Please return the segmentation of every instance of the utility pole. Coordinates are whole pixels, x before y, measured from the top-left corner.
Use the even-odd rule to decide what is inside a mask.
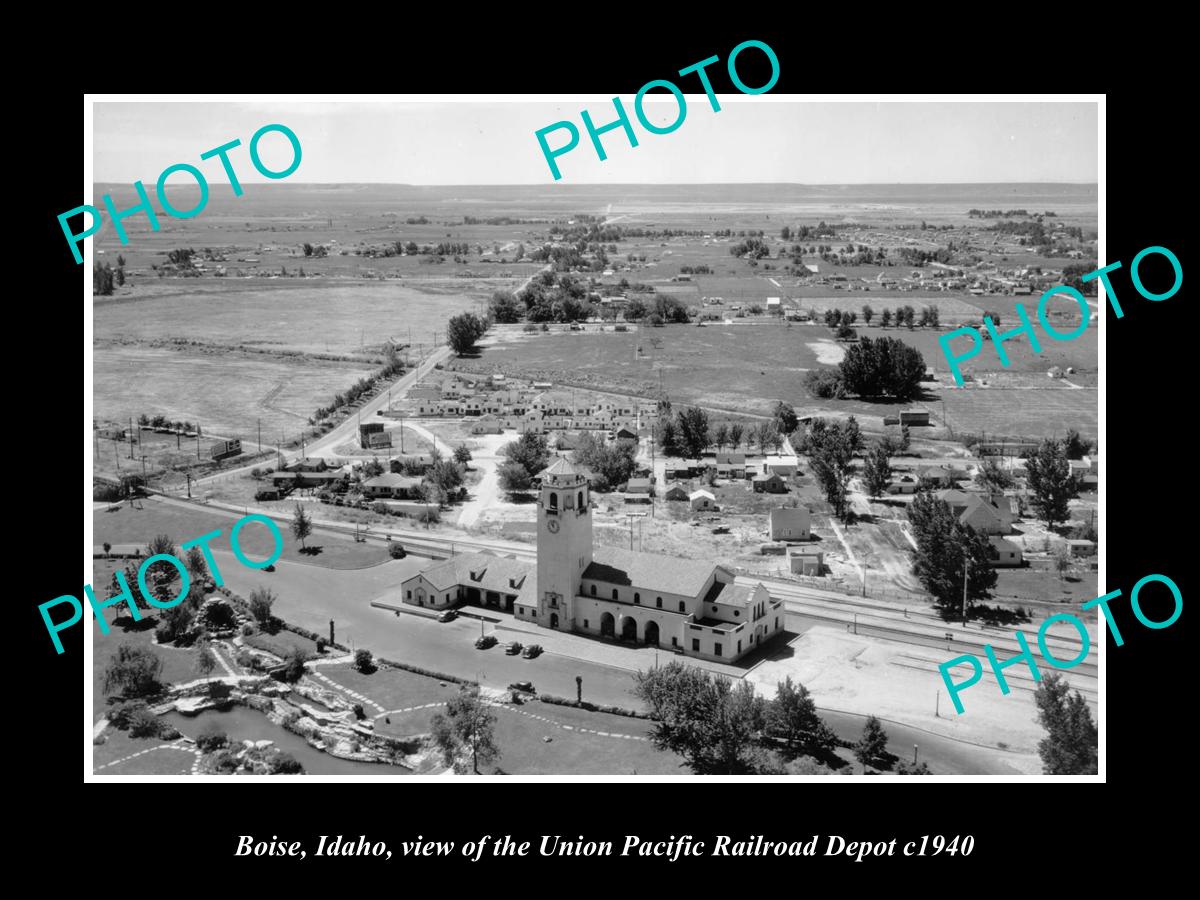
[[[192,496],[191,493],[191,479],[190,472],[185,472],[185,476],[187,480],[187,495],[190,500]]]
[[[130,435],[131,439],[130,444],[130,459],[134,459],[133,455],[132,426],[133,421],[131,416],[130,418]],[[139,438],[138,443],[140,443],[140,425],[139,428],[139,432],[138,436]]]
[[[966,627],[968,622],[967,613],[967,598],[968,576],[968,565],[969,561],[965,558],[964,563],[964,582],[962,606],[963,625]]]
[[[117,451],[117,447],[114,441],[114,455],[116,463],[116,469],[119,474],[120,472],[120,456]]]
[[[141,458],[143,473],[143,481],[145,482],[147,476],[146,473],[146,456],[142,453]]]
[[[200,448],[201,428],[198,422],[197,424],[197,438],[196,447],[197,459],[200,459]]]
[[[258,450],[260,453],[262,449],[261,434],[261,417],[256,420],[257,424],[257,436]]]

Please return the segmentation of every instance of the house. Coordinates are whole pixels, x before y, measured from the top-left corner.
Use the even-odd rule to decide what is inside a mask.
[[[788,456],[768,455],[765,459],[763,465],[763,470],[764,474],[774,473],[785,477],[789,477],[797,474],[799,467],[798,459],[794,456]]]
[[[902,495],[915,493],[920,488],[920,482],[916,475],[909,473],[902,473],[892,479],[887,488],[887,493],[893,495]]]
[[[991,536],[989,540],[989,555],[992,567],[1019,567],[1023,565],[1023,556],[1021,548],[1014,543],[1001,537]]]
[[[423,473],[433,466],[433,459],[431,455],[427,454],[400,454],[393,458],[393,462],[397,467],[405,468]]]
[[[766,312],[770,315],[780,315],[782,312],[781,298],[777,297],[768,297],[766,303]]]
[[[1077,557],[1084,557],[1091,556],[1096,554],[1096,542],[1084,539],[1066,539],[1065,543],[1069,549],[1072,556]]]
[[[306,457],[288,464],[284,467],[287,472],[324,472],[328,467],[327,462],[321,458],[308,458]]]
[[[614,434],[614,439],[618,441],[638,441],[638,436],[636,432],[627,427],[620,427]]]
[[[492,414],[487,414],[471,424],[471,434],[499,434],[503,432],[503,427],[501,421]]]
[[[1011,533],[1013,522],[1016,518],[1012,511],[1010,500],[999,493],[986,494],[978,492],[968,492],[954,489],[936,492],[935,497],[946,502],[961,523],[969,525],[975,530],[990,535],[999,535]]]
[[[786,493],[788,490],[786,483],[780,475],[775,473],[755,476],[752,481],[753,490],[756,492],[775,493]]]
[[[823,550],[792,548],[789,558],[789,568],[792,573],[813,576],[821,576],[823,569]]]
[[[669,501],[685,501],[689,499],[689,493],[688,486],[677,483],[668,489],[664,495],[665,499]]]
[[[373,499],[412,499],[421,483],[420,478],[393,473],[385,473],[363,481],[361,487],[365,497]]]
[[[770,537],[772,541],[793,541],[806,540],[810,539],[811,517],[809,510],[804,507],[791,507],[789,508],[775,508],[770,511]]]
[[[651,483],[649,478],[630,478],[627,483],[624,493],[651,495]]]
[[[955,486],[958,481],[966,477],[965,473],[945,466],[931,466],[919,471],[920,482],[924,486],[933,486],[947,488]]]
[[[278,487],[274,484],[260,486],[255,493],[255,501],[278,500],[283,499],[289,491],[289,487],[286,482]]]
[[[691,510],[713,510],[717,509],[715,502],[715,496],[709,492],[701,489],[691,492],[688,497]]]
[[[899,414],[899,422],[902,425],[915,426],[930,426],[930,414],[928,410],[902,410]]]

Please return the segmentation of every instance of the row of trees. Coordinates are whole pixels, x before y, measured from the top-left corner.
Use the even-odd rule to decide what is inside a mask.
[[[591,470],[597,478],[595,486],[600,491],[610,490],[627,481],[633,475],[637,446],[635,441],[616,441],[608,443],[602,443],[589,434],[585,433],[580,436],[572,455],[573,461]]]
[[[656,723],[652,738],[656,747],[680,754],[696,775],[741,774],[772,774],[823,775],[834,774],[830,764],[842,766],[832,750],[842,744],[818,714],[813,696],[803,684],[793,683],[790,677],[777,684],[776,696],[770,701],[758,695],[750,681],[732,679],[675,661],[635,675],[634,693],[647,704]],[[851,746],[862,767],[886,767],[895,759],[887,751],[887,736],[878,718],[868,717],[860,740]],[[901,774],[930,774],[926,766],[909,767],[903,764],[896,770]]]
[[[785,438],[795,432],[799,425],[799,420],[793,406],[779,400],[774,406],[772,421],[746,426],[739,422],[723,422],[712,427],[706,410],[692,407],[677,410],[672,420],[668,410],[663,414],[657,430],[657,439],[665,454],[698,457],[711,447],[719,451],[727,447],[736,451],[744,442],[748,450],[756,447],[764,454],[769,447],[780,453]]]
[[[95,263],[93,269],[93,291],[95,295],[104,296],[112,295],[115,286],[123,286],[126,280],[123,257],[118,257],[118,267],[114,270],[109,263]]]
[[[991,565],[990,544],[986,535],[961,522],[948,503],[923,490],[918,492],[907,511],[916,548],[912,550],[914,573],[934,599],[935,604],[945,612],[956,610],[965,602],[967,611],[976,603],[989,598],[997,582],[997,572]]]

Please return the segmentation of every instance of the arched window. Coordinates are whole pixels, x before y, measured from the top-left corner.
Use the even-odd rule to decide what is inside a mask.
[[[634,597],[634,603],[636,604],[640,604],[640,593],[635,592]]]
[[[596,596],[596,587],[594,584],[590,586],[590,592],[592,596]]]
[[[683,613],[686,612],[686,605],[685,601],[680,600],[679,603],[679,612]],[[661,600],[661,598],[658,599]]]
[[[615,587],[612,591],[612,599],[614,600],[618,600],[619,598],[618,591]]]
[[[656,602],[657,608],[662,608],[662,598],[658,597]]]
[[[558,509],[558,498],[557,493],[551,492],[549,495],[549,509]]]
[[[585,508],[584,499],[584,495],[583,491],[579,491],[577,501],[578,508],[581,510]]]

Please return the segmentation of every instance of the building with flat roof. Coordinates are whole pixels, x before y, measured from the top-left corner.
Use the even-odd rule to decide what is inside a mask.
[[[513,612],[515,617],[549,629],[671,649],[685,655],[720,661],[734,661],[783,631],[784,615],[780,600],[773,599],[763,585],[735,585],[732,570],[710,563],[593,544],[590,491],[585,475],[566,459],[559,459],[540,474],[536,564],[482,554],[465,554],[430,565],[401,584],[402,602],[439,609],[462,603],[475,603]]]

